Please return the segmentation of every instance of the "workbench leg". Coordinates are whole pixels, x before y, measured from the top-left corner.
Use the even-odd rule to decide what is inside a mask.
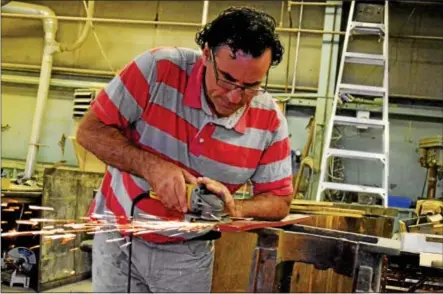
[[[383,255],[379,254],[370,253],[360,250],[357,268],[354,278],[354,292],[363,293],[376,292],[376,293],[380,292],[380,285],[382,270],[383,259]]]
[[[276,287],[277,254],[278,240],[278,235],[274,233],[269,233],[262,229],[258,234],[257,246],[254,251],[249,281],[248,292],[252,293],[259,292],[274,292]]]

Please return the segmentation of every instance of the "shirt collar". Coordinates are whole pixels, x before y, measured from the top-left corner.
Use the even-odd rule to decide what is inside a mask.
[[[184,104],[192,108],[198,109],[202,109],[207,115],[211,115],[210,109],[205,97],[203,83],[204,76],[203,78],[205,68],[201,57],[195,64],[193,68],[189,77],[187,85],[185,91],[183,101]],[[229,129],[233,129],[239,133],[244,134],[246,130],[246,119],[249,107],[250,106],[246,106],[239,109],[235,113],[228,117],[222,118],[218,118],[214,117],[213,123],[221,125]]]
[[[184,95],[183,102],[186,105],[192,108],[200,109],[202,108],[201,101],[202,96],[201,94],[202,84],[204,69],[203,60],[200,58],[195,64],[192,70],[188,80]]]

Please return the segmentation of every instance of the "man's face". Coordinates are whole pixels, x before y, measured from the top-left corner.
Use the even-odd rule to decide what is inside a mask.
[[[206,68],[205,81],[207,94],[210,101],[208,101],[211,107],[216,114],[221,117],[229,116],[245,105],[249,104],[253,97],[263,91],[259,86],[263,80],[270,66],[271,60],[271,50],[267,49],[260,57],[256,58],[245,54],[241,51],[237,51],[234,59],[232,51],[228,46],[221,46],[216,51],[212,51],[206,46],[203,51],[204,58],[203,58]]]

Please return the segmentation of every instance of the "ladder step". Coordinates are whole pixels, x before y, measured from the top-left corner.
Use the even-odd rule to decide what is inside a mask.
[[[366,126],[376,128],[382,128],[386,125],[385,124],[382,120],[370,119],[365,119],[353,117],[341,116],[335,116],[334,119],[334,123],[338,125],[360,126]]]
[[[381,160],[379,161],[385,162],[386,157],[384,154],[380,153],[368,152],[352,150],[337,149],[333,148],[329,148],[326,153],[327,155],[328,156],[345,158],[356,159]]]
[[[384,35],[385,29],[385,25],[381,23],[377,23],[359,22],[353,21],[350,26],[351,32],[367,34],[382,35]]]
[[[347,184],[339,183],[327,182],[323,182],[321,185],[321,189],[324,190],[334,190],[351,192],[362,193],[376,194],[381,196],[384,198],[386,197],[386,193],[385,189],[376,187],[372,187],[360,185]]]
[[[369,86],[362,85],[348,84],[340,84],[340,92],[343,93],[348,93],[352,94],[369,96],[378,97],[384,97],[386,92],[385,88],[381,87]]]
[[[373,65],[384,66],[385,62],[385,58],[383,55],[375,54],[371,54],[352,52],[346,52],[345,55],[345,62],[350,63]]]

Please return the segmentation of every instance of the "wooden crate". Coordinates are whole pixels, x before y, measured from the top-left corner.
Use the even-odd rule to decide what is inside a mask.
[[[53,207],[55,211],[43,211],[42,218],[67,219],[77,219],[86,216],[88,209],[93,198],[93,191],[99,187],[103,174],[61,168],[55,169],[48,168],[44,170],[44,181],[42,201],[42,205]],[[84,279],[91,274],[90,258],[87,253],[77,249],[82,241],[86,238],[91,236],[84,234],[78,234],[75,239],[65,244],[61,241],[55,240],[51,242],[47,242],[41,239],[40,255],[39,278],[38,292],[67,284]]]

